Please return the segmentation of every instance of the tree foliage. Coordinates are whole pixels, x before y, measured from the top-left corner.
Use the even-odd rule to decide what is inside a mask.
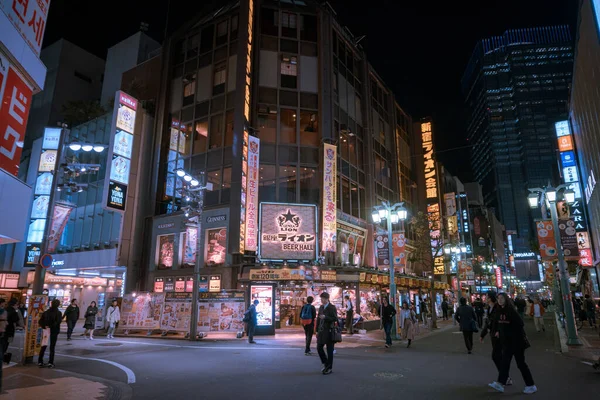
[[[62,107],[62,112],[66,123],[71,127],[73,127],[99,117],[105,114],[106,110],[100,105],[99,101],[78,100],[74,101],[70,101]]]

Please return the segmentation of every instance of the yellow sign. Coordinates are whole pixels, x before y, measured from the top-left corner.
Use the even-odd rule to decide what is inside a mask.
[[[24,358],[33,357],[39,353],[41,347],[42,337],[42,329],[39,325],[39,321],[42,314],[46,309],[48,297],[44,295],[33,295],[29,300],[29,306],[27,310],[27,314],[25,334],[24,353]]]
[[[426,199],[438,199],[438,193],[435,161],[433,153],[434,153],[432,131],[431,126],[431,122],[421,123],[422,146],[424,161],[425,182],[426,190]]]
[[[41,155],[38,170],[40,172],[47,172],[54,171],[56,166],[57,160],[57,150],[45,150]]]
[[[321,273],[321,279],[324,281],[336,281],[337,277],[337,273],[336,271],[326,270],[322,270]]]
[[[434,262],[434,274],[437,275],[441,275],[445,274],[445,268],[443,255],[439,257],[435,257]]]

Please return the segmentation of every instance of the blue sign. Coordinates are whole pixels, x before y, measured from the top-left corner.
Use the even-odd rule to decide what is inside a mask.
[[[40,261],[40,265],[44,268],[48,268],[52,266],[53,258],[50,254],[45,254],[41,257]]]
[[[575,156],[573,151],[565,151],[567,152],[562,152],[560,153],[561,161],[563,168],[566,167],[572,167],[576,166]]]

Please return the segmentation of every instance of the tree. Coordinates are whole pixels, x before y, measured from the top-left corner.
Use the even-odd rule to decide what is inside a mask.
[[[64,122],[66,122],[70,128],[99,117],[105,114],[106,110],[100,105],[99,101],[78,100],[68,102],[62,107],[62,111],[64,118]]]

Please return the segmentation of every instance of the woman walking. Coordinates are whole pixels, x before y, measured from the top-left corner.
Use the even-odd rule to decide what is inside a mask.
[[[410,309],[407,302],[403,302],[402,308],[400,313],[400,317],[402,333],[403,339],[408,341],[407,348],[410,347],[415,335],[414,328],[416,321],[416,316],[413,310]]]
[[[113,299],[112,304],[107,311],[106,320],[109,326],[108,329],[107,338],[111,339],[114,338],[114,333],[117,324],[120,320],[120,311],[118,305],[118,301]]]
[[[85,314],[85,321],[84,326],[85,330],[84,335],[84,339],[89,333],[89,339],[93,341],[93,335],[95,327],[96,320],[96,316],[98,312],[96,301],[92,301],[88,307]]]
[[[385,347],[388,348],[392,345],[391,332],[393,325],[393,319],[396,315],[396,311],[394,307],[390,305],[388,299],[384,297],[383,299],[382,312],[382,319],[383,327],[386,336],[386,340]]]
[[[523,320],[520,317],[513,303],[505,293],[500,293],[498,296],[498,310],[495,316],[497,327],[497,331],[495,334],[498,340],[498,344],[502,347],[502,360],[498,380],[488,385],[499,392],[504,392],[504,387],[507,383],[509,376],[510,365],[514,356],[516,362],[525,382],[524,394],[532,394],[538,391],[528,366],[525,361],[525,351],[530,345],[525,333]]]
[[[478,316],[475,311],[473,307],[467,305],[466,298],[462,297],[460,299],[460,305],[458,308],[454,318],[458,322],[463,335],[468,354],[472,354],[473,344],[473,333],[478,331],[477,322]]]

